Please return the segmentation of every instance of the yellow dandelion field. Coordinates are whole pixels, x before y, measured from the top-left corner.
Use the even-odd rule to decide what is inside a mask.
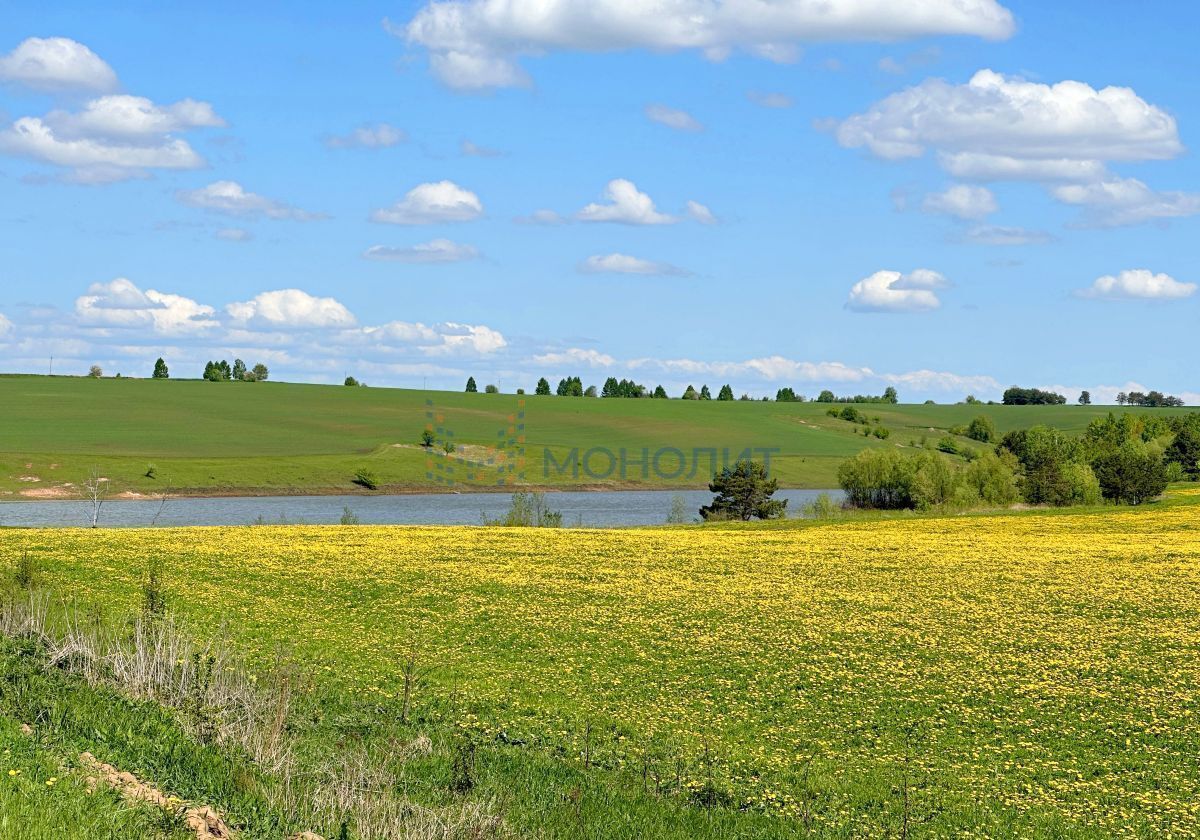
[[[1124,512],[919,519],[755,529],[546,530],[485,528],[275,527],[0,532],[3,553],[37,551],[49,578],[87,600],[133,609],[147,558],[161,559],[171,605],[201,628],[225,623],[250,656],[266,663],[282,643],[321,680],[367,699],[397,694],[402,661],[414,650],[427,674],[418,701],[438,706],[479,735],[573,756],[586,746],[613,771],[644,775],[682,766],[690,785],[714,785],[740,806],[818,822],[849,836],[880,835],[872,816],[905,778],[929,824],[990,826],[1019,834],[1026,821],[1059,820],[1066,836],[1198,836],[1200,827],[1200,507],[1182,504]]]

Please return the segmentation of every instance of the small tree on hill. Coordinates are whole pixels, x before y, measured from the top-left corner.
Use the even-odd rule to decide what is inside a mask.
[[[357,387],[359,384],[355,377],[351,376],[347,376],[343,384],[348,387]]]
[[[825,389],[827,390],[822,390],[818,396],[816,401],[822,403],[834,403],[836,398],[831,390]]]
[[[236,381],[244,381],[247,377],[247,368],[245,363],[241,358],[236,358],[232,370],[232,379]]]
[[[699,396],[699,400],[711,400],[712,396],[710,391],[707,385],[702,385],[702,387]]]
[[[492,394],[499,394],[499,388],[494,384],[486,384],[485,387],[485,393]]]
[[[893,387],[890,386],[885,389],[883,396],[883,402],[893,404],[898,404],[898,391]]]
[[[152,378],[157,379],[169,379],[169,372],[168,367],[163,358],[159,357],[157,360],[154,367]]]
[[[734,401],[735,398],[733,390],[729,384],[725,384],[720,390],[718,397],[718,401]]]
[[[668,395],[665,389],[662,385],[658,385],[655,389],[653,395],[653,399],[669,399]]]
[[[777,489],[777,480],[769,478],[765,466],[756,462],[743,460],[715,475],[708,489],[715,494],[712,504],[700,508],[699,513],[705,520],[736,519],[746,521],[753,518],[766,519],[781,518],[785,512],[787,500],[776,500],[771,498]]]
[[[466,384],[465,391],[467,393],[477,393],[478,391],[476,383],[473,377],[469,377]]]
[[[550,385],[548,381],[545,377],[539,379],[535,389],[535,395],[550,395],[551,391]]]
[[[103,372],[102,368],[98,365],[92,365],[89,370],[88,375],[91,378],[100,378],[103,376]]]
[[[265,364],[258,363],[246,374],[246,378],[251,381],[267,381],[269,377],[269,370]]]
[[[985,443],[991,442],[995,439],[996,433],[995,427],[993,421],[987,415],[980,415],[971,421],[967,429],[966,436],[974,440]]]
[[[1186,425],[1177,434],[1175,439],[1165,452],[1165,457],[1168,462],[1179,463],[1183,471],[1191,480],[1200,479],[1200,433],[1191,425]]]
[[[686,389],[682,396],[683,399],[688,400],[695,400],[699,399],[699,393],[695,390],[693,386],[689,385]]]
[[[1086,406],[1091,405],[1091,396],[1089,391],[1083,390],[1078,398],[1078,404],[1082,406]]]

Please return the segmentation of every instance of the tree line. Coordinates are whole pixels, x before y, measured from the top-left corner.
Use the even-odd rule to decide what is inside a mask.
[[[927,450],[905,455],[894,449],[866,450],[841,464],[838,478],[851,506],[881,509],[926,509],[939,506],[972,507],[981,505],[1004,506],[1020,501],[1033,505],[1063,506],[1096,504],[1103,500],[1118,504],[1141,504],[1162,494],[1170,481],[1200,480],[1200,415],[1155,416],[1109,415],[1094,419],[1080,437],[1069,437],[1059,430],[1045,426],[1011,431],[998,439],[991,450],[956,452],[961,458],[948,457],[944,452]],[[979,417],[964,432],[973,439],[988,443],[996,437],[990,418]]]

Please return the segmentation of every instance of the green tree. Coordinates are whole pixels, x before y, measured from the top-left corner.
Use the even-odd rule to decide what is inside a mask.
[[[344,382],[344,385],[350,387],[357,387],[359,384],[355,377],[351,376],[347,376]]]
[[[494,384],[486,384],[485,387],[485,393],[492,394],[499,394],[499,388]]]
[[[798,402],[803,400],[798,397],[791,387],[784,387],[777,390],[776,399],[777,402]]]
[[[835,396],[831,390],[822,390],[817,398],[816,402],[825,403],[831,403],[835,402]]]
[[[539,379],[535,389],[535,395],[539,395],[543,396],[548,395],[551,393],[550,385],[548,381],[545,377]]]
[[[669,399],[668,395],[664,387],[660,385],[657,385],[653,394],[653,398],[658,399]]]
[[[169,379],[169,369],[164,359],[160,357],[157,360],[154,367],[152,378],[157,379]]]
[[[247,368],[245,362],[239,358],[235,360],[232,370],[232,379],[236,381],[244,381],[247,377]]]
[[[469,377],[467,381],[465,389],[465,393],[477,393],[478,391],[476,383],[473,377]]]
[[[988,415],[980,415],[973,419],[967,428],[966,435],[970,439],[985,443],[989,443],[993,441],[996,435],[996,431],[994,423]]]
[[[692,385],[688,385],[682,396],[682,399],[689,400],[699,400],[699,394]]]
[[[885,389],[883,396],[883,402],[893,404],[898,404],[898,391],[893,387],[890,386]]]
[[[1165,457],[1168,462],[1178,463],[1189,479],[1194,481],[1200,479],[1200,436],[1194,424],[1183,425],[1165,452]]]
[[[435,436],[432,430],[426,429],[421,432],[421,445],[426,448],[432,447],[435,441]]]
[[[1078,404],[1084,406],[1091,405],[1091,396],[1089,391],[1083,390],[1080,395],[1078,399]]]
[[[1092,465],[1104,497],[1118,504],[1137,505],[1162,494],[1168,485],[1166,467],[1159,455],[1144,451],[1134,445],[1127,445],[1118,450],[1101,456]]]
[[[267,381],[269,378],[269,369],[264,363],[258,363],[246,374],[246,378],[251,381]]]
[[[771,498],[777,489],[777,480],[769,478],[765,465],[756,462],[743,460],[715,475],[708,489],[715,495],[711,504],[701,507],[699,512],[703,519],[736,519],[746,521],[753,518],[766,519],[783,518],[788,500],[776,500]]]
[[[91,378],[100,378],[103,376],[103,372],[102,368],[98,365],[92,365],[89,369],[88,376]]]
[[[699,400],[704,400],[711,401],[712,397],[711,392],[706,384],[702,386],[699,396]]]
[[[733,390],[729,384],[725,384],[720,390],[718,396],[718,401],[734,401],[735,397],[734,396]]]
[[[584,396],[590,398],[595,398],[598,396],[596,387],[593,385],[586,388],[584,392]]]

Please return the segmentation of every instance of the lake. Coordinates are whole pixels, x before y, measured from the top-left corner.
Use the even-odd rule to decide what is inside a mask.
[[[168,499],[165,505],[156,500],[106,501],[99,516],[101,527],[246,525],[251,524],[337,524],[347,507],[365,524],[442,525],[480,525],[484,516],[497,519],[509,509],[510,495],[502,493],[443,493],[382,496],[310,496],[190,498]],[[708,491],[606,491],[572,492],[547,492],[548,507],[563,512],[563,526],[610,527],[665,524],[676,494],[684,498],[688,520],[698,518],[698,508],[713,498]],[[45,527],[87,527],[91,521],[91,506],[82,501],[0,501],[0,526]],[[788,516],[800,517],[801,509],[825,491],[839,501],[844,497],[840,490],[779,490],[775,498],[788,499]]]

